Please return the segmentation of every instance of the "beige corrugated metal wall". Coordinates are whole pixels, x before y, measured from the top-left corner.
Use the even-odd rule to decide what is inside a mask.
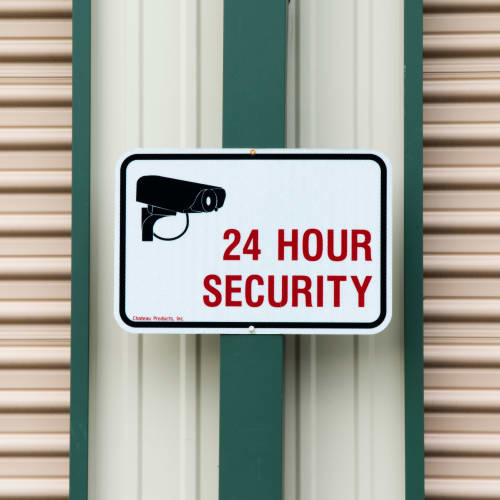
[[[68,498],[69,363],[71,176],[71,2],[66,0],[0,0],[0,499]]]
[[[424,219],[425,371],[426,489],[428,499],[500,499],[500,0],[425,0],[424,33]]]
[[[139,147],[221,147],[223,0],[95,0],[92,5],[92,130],[91,311],[90,462],[89,494],[92,500],[217,500],[218,492],[219,343],[217,336],[161,335],[132,335],[120,330],[113,317],[113,226],[115,163],[124,150]],[[385,152],[393,164],[394,268],[393,321],[388,331],[373,337],[329,336],[289,337],[286,342],[284,500],[401,500],[404,496],[404,379],[402,294],[403,278],[403,2],[399,0],[294,0],[290,2],[289,45],[288,145],[292,147],[371,148]]]

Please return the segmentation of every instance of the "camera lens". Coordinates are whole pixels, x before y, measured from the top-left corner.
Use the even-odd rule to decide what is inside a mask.
[[[210,212],[214,210],[217,206],[217,196],[215,192],[211,189],[207,189],[203,191],[201,198],[201,203],[202,207],[205,212]]]

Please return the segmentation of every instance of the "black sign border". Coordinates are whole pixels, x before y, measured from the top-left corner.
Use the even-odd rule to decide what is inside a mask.
[[[133,328],[150,329],[160,328],[164,329],[217,328],[247,328],[251,326],[257,328],[323,329],[373,329],[383,323],[387,314],[387,167],[383,159],[374,153],[292,153],[288,154],[267,152],[263,153],[259,151],[253,154],[247,153],[133,153],[124,159],[120,167],[120,246],[119,279],[119,313],[122,320],[125,324]],[[183,322],[132,321],[125,313],[125,265],[126,203],[126,177],[127,167],[133,162],[139,160],[246,160],[257,161],[270,159],[303,160],[370,160],[374,162],[380,167],[381,177],[381,281],[380,314],[376,320],[370,323],[362,322],[195,322],[191,321]]]

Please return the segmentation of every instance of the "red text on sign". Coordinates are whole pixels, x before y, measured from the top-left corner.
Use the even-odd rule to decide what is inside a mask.
[[[326,307],[341,308],[346,294],[354,295],[358,308],[364,308],[366,303],[366,294],[372,279],[371,275],[362,276],[337,274],[311,276],[302,274],[277,276],[273,274],[265,276],[256,273],[245,276],[238,274],[219,275],[211,274],[205,276],[203,284],[206,292],[203,296],[204,305],[212,308],[221,306],[232,308],[247,306],[257,308],[266,305],[274,308],[291,307]],[[270,250],[270,256],[276,256],[277,261],[295,261],[302,260],[314,262],[324,259],[330,262],[351,261],[372,261],[371,232],[365,229],[328,229],[322,231],[316,228],[309,228],[303,231],[294,228],[277,230],[275,253]],[[238,229],[230,228],[224,232],[223,238],[229,242],[222,256],[224,261],[240,261],[244,255],[257,262],[262,252],[259,245],[259,230],[251,229],[246,237]],[[240,247],[242,241],[246,242]]]
[[[232,240],[226,249],[223,255],[223,260],[227,261],[232,260],[240,260],[240,255],[236,253],[236,248],[241,240],[241,233],[236,229],[227,229],[224,234],[224,239]],[[260,254],[262,253],[259,247],[259,233],[257,229],[252,229],[243,247],[242,254],[251,256],[253,260],[258,260]]]
[[[330,261],[342,261],[347,259],[350,250],[350,258],[353,262],[359,260],[372,261],[371,242],[371,235],[368,230],[360,229],[356,229],[350,230],[350,240],[347,229],[335,230],[329,228],[326,232],[326,239],[320,230],[316,229],[307,229],[299,240],[299,229],[291,229],[289,232],[284,229],[278,229],[278,261],[289,260],[295,261],[299,259],[299,249],[304,258],[309,261],[318,261],[325,255]]]
[[[373,276],[365,276],[361,283],[357,276],[333,275],[311,277],[304,275],[283,276],[277,277],[273,275],[264,276],[253,274],[245,278],[241,275],[228,275],[223,279],[214,273],[204,277],[204,287],[208,293],[203,295],[203,302],[208,307],[217,307],[223,304],[227,307],[241,307],[244,301],[249,307],[259,307],[266,303],[275,308],[283,307],[287,305],[294,307],[324,307],[325,303],[330,307],[336,308],[341,307],[341,293],[342,287],[352,288],[356,292],[358,307],[365,308],[365,294]]]

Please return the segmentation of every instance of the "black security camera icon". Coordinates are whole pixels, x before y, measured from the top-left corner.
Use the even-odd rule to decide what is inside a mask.
[[[208,213],[217,210],[223,206],[226,196],[224,188],[156,175],[150,175],[139,178],[137,182],[136,200],[148,206],[142,208],[142,241],[152,241],[154,237],[166,241],[171,241],[179,238],[185,234],[189,226],[189,213]],[[156,221],[167,216],[174,216],[178,213],[184,213],[186,217],[186,225],[181,234],[171,238],[166,238],[155,234],[153,228]]]

